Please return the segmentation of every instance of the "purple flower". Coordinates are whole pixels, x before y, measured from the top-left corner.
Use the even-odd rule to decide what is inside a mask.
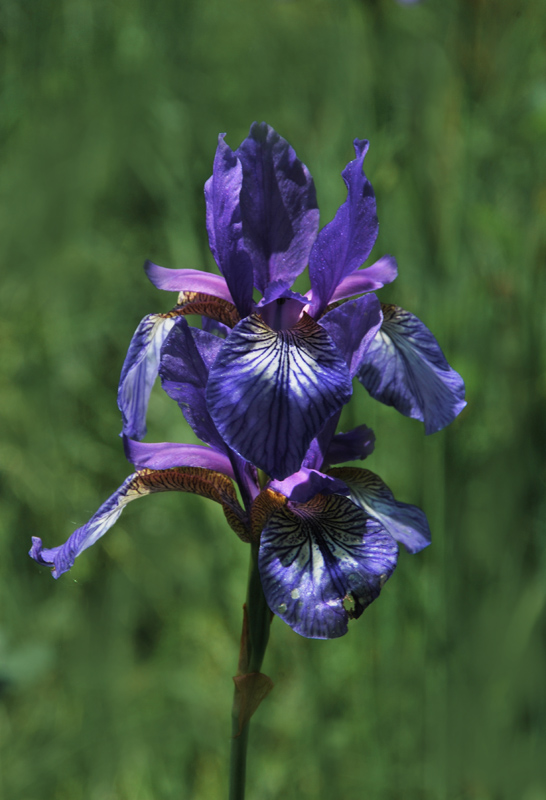
[[[464,384],[448,365],[434,337],[416,317],[395,306],[381,306],[372,291],[395,279],[397,262],[390,255],[361,270],[375,242],[378,226],[374,193],[362,169],[369,143],[355,139],[355,156],[342,173],[349,194],[332,221],[318,233],[318,213],[313,179],[287,143],[270,126],[254,124],[242,145],[234,153],[220,135],[212,175],[205,185],[209,242],[222,276],[191,270],[169,270],[147,262],[146,272],[156,287],[180,293],[173,311],[144,318],[132,339],[121,375],[118,399],[123,419],[123,437],[127,457],[136,469],[96,514],[61,546],[47,550],[35,536],[30,556],[52,567],[55,578],[72,567],[76,557],[112,527],[127,503],[148,493],[163,491],[195,492],[220,503],[231,527],[245,541],[259,541],[259,568],[269,608],[302,635],[327,639],[345,634],[349,618],[359,617],[395,569],[399,541],[412,553],[428,545],[431,537],[423,511],[395,500],[387,486],[371,471],[331,465],[368,457],[374,446],[373,432],[365,426],[335,434],[341,410],[352,394],[352,377],[358,377],[373,397],[424,423],[427,434],[447,425],[464,406]],[[148,398],[158,373],[164,390],[177,404],[203,445],[143,443]],[[289,288],[308,263],[311,288],[304,296]],[[184,318],[188,314],[203,315],[203,329],[190,328]],[[260,485],[258,469],[266,474]],[[242,506],[233,486],[238,485]]]

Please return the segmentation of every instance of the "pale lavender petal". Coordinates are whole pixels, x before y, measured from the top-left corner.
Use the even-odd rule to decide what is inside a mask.
[[[125,454],[129,462],[133,464],[138,471],[145,468],[159,470],[177,467],[196,467],[209,469],[223,474],[233,479],[235,476],[231,462],[227,455],[212,448],[201,445],[195,445],[165,442],[159,443],[148,443],[140,442],[124,437],[123,441]]]
[[[259,554],[259,569],[265,595],[270,609],[298,633],[309,638],[336,638],[347,633],[349,619],[359,617],[367,606],[379,595],[382,587],[395,568],[398,550],[396,543],[380,524],[345,497],[319,495],[307,504],[286,507],[274,513],[262,532]]]
[[[376,519],[394,539],[402,543],[410,553],[417,553],[430,544],[431,538],[430,530],[426,516],[422,510],[415,506],[397,501],[388,486],[375,474],[368,470],[340,468],[332,471],[333,475],[343,480],[349,488],[351,500]]]
[[[375,196],[371,185],[362,171],[364,159],[369,145],[368,141],[355,139],[354,143],[356,158],[347,165],[342,174],[348,190],[347,199],[338,210],[333,220],[321,230],[311,252],[309,262],[309,272],[313,297],[312,315],[316,318],[322,313],[340,282],[363,264],[369,256],[377,237],[378,225]]]
[[[281,480],[299,470],[310,443],[331,416],[350,399],[352,387],[347,367],[327,332],[306,315],[292,330],[277,332],[268,327],[259,316],[254,314],[239,323],[226,340],[211,370],[206,394],[208,407],[219,432],[231,448],[273,478]]]
[[[398,271],[396,259],[389,255],[385,255],[372,265],[364,269],[360,269],[343,279],[336,288],[329,302],[334,302],[367,292],[376,291],[395,280]]]
[[[415,316],[399,307],[391,305],[383,305],[384,318],[381,328],[368,349],[358,373],[358,378],[374,398],[394,407],[404,415],[424,421],[426,434],[434,433],[449,424],[466,405],[464,383],[460,375],[449,366],[435,338],[425,325]]]
[[[373,431],[365,425],[361,425],[345,433],[338,433],[333,437],[327,450],[325,461],[329,464],[335,464],[355,460],[363,460],[374,451],[375,443],[375,435]]]
[[[240,197],[243,178],[243,169],[240,161],[224,141],[225,134],[220,134],[211,178],[205,183],[206,221],[210,247],[219,268],[225,278],[235,304],[243,317],[249,314],[252,308],[253,278],[253,267],[243,236],[243,223],[241,217]]]
[[[349,300],[326,314],[320,319],[320,325],[326,329],[332,338],[338,350],[345,358],[351,377],[355,376],[370,345],[381,326],[382,318],[381,306],[375,294],[369,294],[355,299]]]
[[[282,481],[271,481],[269,487],[275,491],[282,493],[290,500],[301,503],[306,502],[318,494],[322,494],[327,495],[335,493],[340,494],[348,494],[348,490],[344,482],[331,476],[325,474],[313,469],[302,467],[300,470]]]
[[[190,291],[208,294],[233,303],[234,301],[228,287],[225,279],[221,276],[199,270],[187,269],[170,269],[159,266],[147,260],[144,267],[148,278],[157,289],[180,292]]]
[[[291,284],[307,265],[309,253],[318,231],[319,214],[313,180],[307,168],[297,157],[292,147],[269,126],[264,123],[253,123],[249,134],[235,153],[243,164],[243,185],[241,193],[241,210],[246,248],[250,253],[254,269],[254,284],[263,293],[270,282],[284,280]]]
[[[123,424],[122,434],[135,439],[142,439],[146,433],[146,415],[151,391],[158,373],[161,346],[175,323],[175,318],[167,315],[157,314],[144,317],[132,338],[122,370],[118,391],[118,406],[121,412]]]

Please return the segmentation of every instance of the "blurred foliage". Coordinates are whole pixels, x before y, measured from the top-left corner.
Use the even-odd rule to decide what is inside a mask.
[[[359,386],[344,426],[365,422],[376,430],[377,447],[369,462],[402,500],[422,505],[432,522],[433,546],[415,558],[401,554],[399,568],[377,601],[340,641],[304,641],[276,619],[264,668],[277,685],[254,719],[249,769],[249,798],[418,800],[546,800],[544,761],[546,713],[545,363],[546,61],[544,0],[430,0],[408,7],[390,0],[161,0],[4,0],[0,6],[1,109],[0,244],[2,255],[0,394],[1,440],[0,797],[10,800],[209,800],[225,796],[230,710],[248,555],[211,503],[189,496],[157,496],[130,507],[113,531],[58,582],[26,556],[31,533],[53,547],[87,519],[128,473],[118,435],[117,381],[128,343],[139,318],[172,302],[146,282],[141,265],[147,257],[165,266],[213,269],[205,232],[202,186],[210,174],[218,131],[236,148],[254,119],[267,121],[292,143],[315,177],[324,225],[345,196],[340,171],[351,156],[354,136],[372,140],[365,168],[376,189],[381,230],[374,257],[390,251],[399,260],[400,278],[380,296],[412,310],[428,324],[467,383],[469,407],[449,429],[426,440],[421,426],[372,401]],[[158,391],[151,402],[149,440],[183,440],[188,435],[176,407]]]

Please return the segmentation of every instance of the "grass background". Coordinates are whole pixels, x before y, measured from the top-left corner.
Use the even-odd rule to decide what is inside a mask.
[[[0,125],[1,379],[0,624],[0,797],[10,800],[214,800],[225,796],[230,710],[248,553],[224,523],[220,510],[198,497],[160,495],[130,507],[112,532],[57,583],[25,555],[33,533],[53,547],[87,519],[126,476],[115,397],[119,373],[132,332],[144,314],[168,309],[172,299],[148,285],[140,266],[147,257],[164,266],[214,269],[205,233],[203,183],[209,177],[218,131],[236,148],[253,120],[266,120],[291,142],[314,176],[324,225],[345,197],[340,171],[351,156],[354,136],[371,139],[366,171],[376,190],[381,230],[373,256],[391,252],[399,260],[400,278],[380,295],[415,312],[436,334],[452,364],[466,379],[469,406],[449,429],[426,439],[421,426],[374,402],[358,387],[345,424],[367,423],[376,430],[377,448],[367,465],[382,476],[400,499],[425,508],[433,531],[433,546],[418,556],[401,555],[399,567],[380,597],[341,641],[305,641],[276,619],[264,668],[277,685],[255,718],[249,768],[249,798],[296,800],[544,800],[546,579],[545,426],[546,64],[544,0],[430,0],[408,7],[391,0],[112,0],[3,0],[0,9],[1,110]],[[151,403],[149,440],[183,440],[187,435],[176,407],[156,392]]]

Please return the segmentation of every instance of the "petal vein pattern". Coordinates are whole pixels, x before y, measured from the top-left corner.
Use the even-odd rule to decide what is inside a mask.
[[[418,318],[398,306],[381,304],[384,318],[381,328],[368,348],[358,373],[358,378],[373,397],[387,405],[394,406],[400,413],[424,422],[426,435],[440,430],[451,422],[466,405],[464,382],[458,373],[450,367],[433,335]]]
[[[272,477],[281,480],[299,469],[311,441],[331,415],[350,399],[352,388],[348,369],[327,332],[305,314],[294,328],[284,331],[274,331],[265,324],[259,315],[254,314],[239,323],[226,340],[211,370],[207,390],[207,403],[216,427],[230,447]]]
[[[345,497],[316,495],[309,503],[281,508],[272,515],[262,533],[259,555],[259,568],[265,595],[270,608],[299,634],[311,638],[336,638],[347,633],[349,619],[359,617],[367,606],[378,596],[383,585],[396,567],[397,545],[379,524]]]

